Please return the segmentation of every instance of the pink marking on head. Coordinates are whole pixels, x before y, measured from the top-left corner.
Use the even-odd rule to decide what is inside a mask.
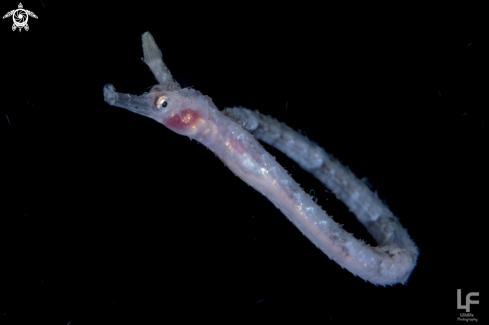
[[[176,114],[164,120],[164,124],[169,128],[178,133],[186,133],[185,131],[195,126],[198,120],[202,118],[199,112],[188,108],[181,110]]]

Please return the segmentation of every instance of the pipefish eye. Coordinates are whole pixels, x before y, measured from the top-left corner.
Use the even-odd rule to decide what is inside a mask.
[[[156,109],[159,111],[163,110],[168,104],[168,96],[164,95],[159,97],[158,97],[156,101]]]

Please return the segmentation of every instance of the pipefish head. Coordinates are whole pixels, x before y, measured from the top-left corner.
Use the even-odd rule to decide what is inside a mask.
[[[145,32],[142,37],[144,59],[145,63],[149,66],[159,84],[152,87],[151,91],[140,96],[118,93],[112,85],[108,84],[104,87],[104,95],[105,101],[111,105],[121,107],[138,114],[149,117],[159,122],[178,134],[191,136],[199,132],[207,120],[209,115],[209,106],[214,105],[209,97],[205,96],[197,90],[185,88],[181,88],[179,84],[174,80],[165,64],[162,62],[162,55],[153,38],[149,32]]]

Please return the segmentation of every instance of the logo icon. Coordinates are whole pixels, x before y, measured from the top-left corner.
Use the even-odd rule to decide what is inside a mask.
[[[464,305],[462,305],[461,296],[461,289],[457,289],[457,309],[464,309],[467,311],[465,312],[470,312],[470,305],[473,304],[479,304],[479,301],[477,300],[471,300],[470,298],[473,296],[479,296],[479,292],[471,292],[466,295],[466,304]]]
[[[3,19],[12,16],[14,24],[12,26],[12,31],[15,31],[17,27],[18,28],[20,33],[23,27],[27,32],[29,29],[29,27],[27,23],[28,19],[28,16],[30,16],[37,19],[38,17],[32,12],[28,10],[23,9],[23,7],[21,3],[19,3],[18,8],[13,10],[9,12],[3,16]]]

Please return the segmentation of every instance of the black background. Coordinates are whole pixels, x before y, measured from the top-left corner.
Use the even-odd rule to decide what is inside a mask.
[[[346,323],[363,320],[379,323],[425,320],[454,324],[461,311],[456,308],[456,289],[480,293],[480,305],[472,305],[471,311],[480,322],[487,321],[483,262],[487,259],[486,220],[488,148],[487,39],[473,12],[449,14],[443,11],[414,8],[309,7],[296,3],[267,8],[244,2],[224,5],[155,2],[55,2],[47,0],[21,2],[40,18],[29,18],[30,31],[11,31],[12,18],[1,20],[2,103],[1,107],[2,215],[0,221],[0,323],[19,322],[28,318],[53,324],[167,322],[171,319],[215,320],[221,318],[232,324],[243,318],[281,320],[298,314],[302,323]],[[377,287],[343,270],[317,249],[264,197],[233,175],[211,151],[194,141],[175,134],[154,121],[105,104],[101,88],[111,82],[122,93],[140,94],[156,83],[147,66],[142,62],[141,33],[151,31],[172,74],[183,87],[192,86],[212,98],[220,109],[239,105],[269,114],[306,134],[371,184],[398,217],[420,249],[419,261],[406,286]],[[350,232],[374,244],[366,232],[342,204],[323,186],[280,153],[267,147],[308,193],[315,193],[319,204]],[[18,7],[16,1],[2,1],[2,14]]]

